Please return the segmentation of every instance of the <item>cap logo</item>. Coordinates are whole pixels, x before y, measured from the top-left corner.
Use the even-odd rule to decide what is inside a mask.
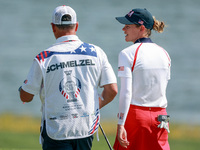
[[[132,9],[128,14],[129,18],[130,17],[133,15],[134,11]]]

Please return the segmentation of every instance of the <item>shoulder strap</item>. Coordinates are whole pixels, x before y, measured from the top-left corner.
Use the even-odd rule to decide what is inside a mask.
[[[138,52],[139,49],[142,44],[142,42],[137,48],[135,53],[134,62],[133,60],[132,72],[133,72],[136,61]]]

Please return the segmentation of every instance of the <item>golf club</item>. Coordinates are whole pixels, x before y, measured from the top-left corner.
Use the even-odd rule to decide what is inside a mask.
[[[110,149],[111,150],[113,150],[107,138],[101,125],[99,124],[101,130],[108,145]]]

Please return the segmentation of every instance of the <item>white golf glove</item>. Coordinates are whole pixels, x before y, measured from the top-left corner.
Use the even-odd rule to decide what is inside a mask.
[[[161,128],[162,128],[166,129],[169,134],[170,132],[168,124],[170,118],[169,115],[159,115],[158,117],[158,121],[162,122],[156,127]]]

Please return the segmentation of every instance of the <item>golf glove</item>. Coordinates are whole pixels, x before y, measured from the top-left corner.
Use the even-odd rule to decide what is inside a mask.
[[[167,130],[168,133],[170,133],[169,126],[168,125],[170,117],[169,115],[159,115],[158,117],[158,121],[161,122],[157,127],[159,128],[163,128]]]

